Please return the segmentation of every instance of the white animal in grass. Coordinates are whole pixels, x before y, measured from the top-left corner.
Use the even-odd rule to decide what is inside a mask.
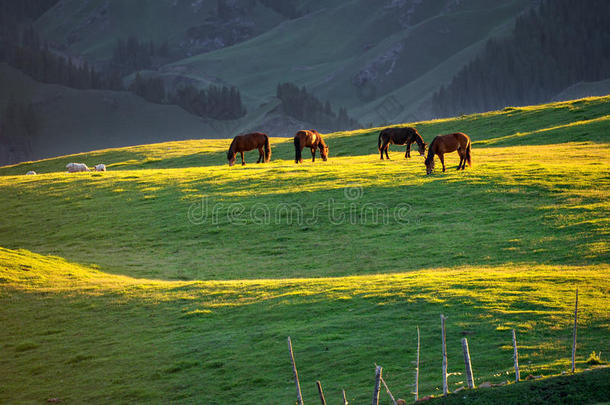
[[[28,175],[35,175],[38,174],[34,171],[29,171],[25,174]]]
[[[95,166],[95,171],[106,171],[106,165],[104,164],[99,164]]]
[[[70,163],[66,165],[67,170],[69,173],[82,172],[91,171],[91,169],[87,167],[87,165],[83,163]]]

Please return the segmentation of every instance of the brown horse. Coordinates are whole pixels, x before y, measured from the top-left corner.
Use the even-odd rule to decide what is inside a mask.
[[[453,152],[457,150],[460,157],[460,161],[457,170],[464,169],[467,162],[470,167],[471,165],[471,141],[468,135],[461,133],[454,133],[450,134],[436,136],[430,145],[427,157],[425,162],[427,174],[430,174],[434,169],[434,159],[435,155],[438,155],[443,167],[443,171],[445,173],[444,154]]]
[[[299,130],[294,137],[295,155],[295,163],[302,163],[302,151],[304,147],[308,147],[311,149],[312,157],[312,162],[315,162],[315,155],[316,149],[319,149],[321,158],[325,161],[327,161],[328,153],[329,149],[320,135],[316,130]]]
[[[385,153],[387,159],[389,160],[388,152],[389,144],[402,145],[407,145],[405,158],[410,158],[410,148],[412,143],[415,142],[418,144],[418,150],[421,156],[424,156],[427,145],[415,128],[409,127],[395,127],[393,128],[386,128],[380,132],[378,140],[378,148],[381,160],[384,159],[383,154]]]
[[[257,163],[264,162],[269,162],[271,155],[271,151],[269,143],[269,138],[266,134],[258,132],[235,136],[227,153],[227,158],[229,162],[229,166],[234,166],[236,159],[236,153],[240,152],[242,163],[242,165],[245,165],[244,156],[244,152],[256,149],[259,151],[259,158]]]

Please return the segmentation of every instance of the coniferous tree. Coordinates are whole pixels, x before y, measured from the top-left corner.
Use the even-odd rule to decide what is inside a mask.
[[[340,108],[338,117],[333,111],[329,101],[323,103],[318,99],[307,91],[305,87],[300,88],[291,83],[279,83],[276,89],[276,97],[281,100],[283,109],[285,113],[293,117],[302,121],[307,121],[317,125],[324,126],[330,129],[351,129],[360,127],[360,124],[355,120],[349,117],[345,108]]]
[[[546,102],[571,85],[581,81],[598,81],[610,77],[610,26],[604,17],[610,15],[610,2],[605,1],[553,0],[543,0],[539,6],[517,18],[512,35],[504,39],[490,39],[479,56],[455,75],[448,87],[442,87],[433,95],[432,102],[435,115],[452,115],[496,109],[511,105],[524,105]]]
[[[220,87],[212,85],[205,89],[198,90],[192,85],[186,85],[177,89],[169,98],[171,103],[178,105],[190,113],[203,117],[221,120],[228,120],[237,119],[245,115],[247,112],[242,102],[239,90],[235,87]]]

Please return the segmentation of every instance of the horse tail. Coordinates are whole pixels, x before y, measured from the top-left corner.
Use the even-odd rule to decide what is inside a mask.
[[[382,130],[379,134],[378,143],[378,151],[381,151],[382,135],[383,131]]]
[[[472,167],[471,158],[471,142],[469,138],[468,143],[468,144],[466,148],[466,162],[468,163],[469,167]]]
[[[264,137],[265,141],[264,146],[264,162],[267,163],[270,161],[271,155],[271,150],[270,146],[269,139],[268,135],[265,134]]]
[[[295,163],[298,163],[303,160],[302,159],[301,153],[302,149],[300,143],[300,137],[298,134],[294,137],[295,155]]]

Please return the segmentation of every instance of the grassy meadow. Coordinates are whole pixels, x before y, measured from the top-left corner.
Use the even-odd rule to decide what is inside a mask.
[[[227,140],[194,140],[104,150],[0,168],[0,308],[0,402],[40,402],[59,397],[63,402],[291,403],[295,396],[285,337],[292,336],[305,401],[316,401],[315,380],[322,381],[328,403],[337,403],[344,388],[351,403],[370,401],[375,362],[383,366],[385,379],[396,397],[412,398],[416,326],[422,330],[421,396],[440,393],[440,313],[447,315],[450,389],[465,385],[459,339],[468,336],[476,382],[512,380],[510,328],[517,329],[523,375],[556,374],[569,368],[574,290],[579,287],[581,311],[577,368],[586,368],[585,360],[592,351],[609,352],[609,281],[610,96],[501,111],[414,124],[427,142],[440,133],[464,131],[473,139],[473,167],[457,173],[458,154],[446,155],[447,172],[425,176],[424,160],[413,151],[411,160],[404,160],[404,147],[390,146],[392,161],[381,161],[377,152],[377,128],[327,135],[331,159],[294,165],[292,139],[274,138],[271,164],[255,165],[257,152],[246,153],[246,167],[226,165]],[[108,172],[68,174],[63,169],[71,161],[108,165]],[[27,170],[36,170],[38,176],[22,176]]]

